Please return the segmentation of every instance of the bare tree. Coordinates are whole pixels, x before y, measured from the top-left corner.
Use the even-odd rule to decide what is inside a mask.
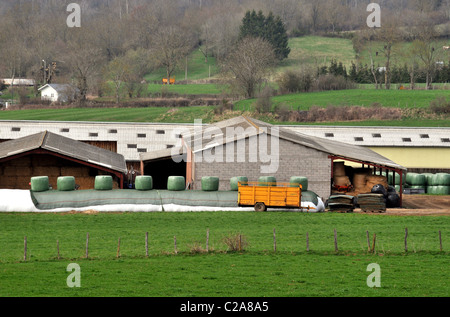
[[[222,66],[224,72],[228,74],[228,77],[233,88],[239,93],[249,98],[254,97],[256,91],[260,89],[263,83],[268,80],[272,66],[274,66],[276,59],[272,45],[265,40],[258,38],[246,37],[240,41],[230,55],[226,59]]]
[[[176,69],[180,61],[186,57],[193,47],[193,42],[190,36],[180,28],[176,26],[161,26],[154,36],[152,51],[152,57],[156,64],[165,68],[168,81]]]

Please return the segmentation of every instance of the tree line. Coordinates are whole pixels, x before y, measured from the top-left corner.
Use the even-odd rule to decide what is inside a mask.
[[[81,100],[85,100],[89,93],[99,93],[105,81],[111,82],[118,101],[119,89],[125,88],[129,96],[138,96],[144,76],[163,66],[167,78],[171,77],[187,55],[195,50],[201,50],[207,62],[210,57],[215,57],[221,67],[222,72],[237,78],[239,71],[245,78],[250,74],[242,70],[258,67],[264,68],[251,74],[245,87],[234,81],[234,87],[241,87],[240,95],[253,96],[268,77],[268,69],[289,55],[288,37],[310,34],[322,34],[352,38],[357,55],[377,53],[370,47],[375,42],[382,42],[384,49],[378,53],[385,56],[385,82],[388,89],[392,74],[393,44],[405,38],[404,34],[410,34],[411,41],[415,41],[414,56],[407,56],[413,61],[407,63],[410,71],[417,77],[419,68],[425,70],[426,81],[430,84],[435,78],[433,68],[437,59],[433,44],[438,35],[431,31],[437,25],[444,25],[438,34],[448,34],[448,22],[450,15],[450,0],[410,1],[383,0],[379,2],[383,9],[383,27],[379,30],[367,30],[363,31],[367,15],[367,1],[359,0],[229,0],[80,0],[82,24],[80,28],[70,28],[66,26],[67,6],[73,0],[3,0],[0,4],[0,78],[34,78],[36,83],[35,92],[39,86],[49,82],[72,83],[78,87]],[[238,63],[247,49],[257,55],[244,66]],[[375,65],[368,65],[373,75]],[[259,38],[258,43],[251,43],[254,38]],[[393,31],[401,29],[402,34]]]

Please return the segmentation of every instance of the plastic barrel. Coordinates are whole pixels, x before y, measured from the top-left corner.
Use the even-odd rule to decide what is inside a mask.
[[[49,189],[49,180],[48,176],[38,176],[36,177],[32,177],[31,180],[31,191],[38,192],[48,191]]]
[[[219,177],[211,176],[206,176],[201,178],[201,185],[202,191],[218,191],[219,187]]]
[[[182,176],[169,176],[168,178],[167,185],[167,189],[170,191],[180,191],[184,190],[186,185],[185,180],[186,179]]]
[[[152,176],[144,175],[139,175],[141,176],[136,176],[135,181],[135,189],[138,190],[144,191],[153,189],[153,181]]]
[[[108,175],[99,175],[95,177],[95,184],[94,186],[95,190],[112,190],[113,186],[113,181],[112,176]]]
[[[262,176],[258,178],[258,182],[263,183],[274,183],[272,184],[258,184],[261,186],[276,186],[276,178],[272,176]]]
[[[63,176],[57,178],[57,190],[60,191],[71,191],[75,190],[75,177],[71,176]]]
[[[290,183],[296,185],[301,184],[302,186],[302,191],[307,191],[308,189],[308,178],[303,176],[292,176],[290,179]]]
[[[248,182],[248,178],[244,176],[235,176],[237,177],[232,177],[230,180],[230,187],[231,191],[238,191],[238,184],[239,182],[243,183],[247,183]]]

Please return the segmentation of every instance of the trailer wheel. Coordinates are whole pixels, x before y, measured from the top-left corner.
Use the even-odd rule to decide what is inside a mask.
[[[255,211],[259,212],[263,211],[266,211],[267,209],[264,203],[260,202],[256,203],[254,207]]]

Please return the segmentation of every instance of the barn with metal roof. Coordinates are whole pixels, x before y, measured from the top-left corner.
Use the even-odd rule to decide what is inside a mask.
[[[261,176],[274,176],[279,182],[288,182],[291,176],[306,176],[309,181],[309,188],[322,197],[328,197],[331,192],[334,161],[346,161],[357,162],[367,167],[371,167],[380,171],[389,171],[403,174],[406,168],[367,148],[355,145],[294,132],[287,129],[250,118],[242,116],[209,125],[196,126],[191,133],[183,134],[183,148],[174,148],[172,154],[179,155],[180,150],[184,154],[187,186],[193,189],[200,189],[202,176],[216,176],[220,178],[220,190],[229,190],[229,182],[232,177],[239,176],[245,176],[252,180],[257,180]],[[170,151],[141,154],[143,173],[148,174],[155,168],[144,168],[162,160],[170,161]],[[159,176],[167,178],[171,172],[171,168],[158,167],[161,170],[165,170],[165,174]]]
[[[29,183],[32,176],[48,176],[51,185],[55,187],[59,176],[75,176],[77,184],[83,189],[89,189],[94,188],[95,176],[100,175],[112,175],[115,181],[115,186],[118,188],[123,186],[124,175],[127,171],[125,160],[123,155],[46,131],[1,143],[0,148],[0,188],[17,189],[29,189]]]

